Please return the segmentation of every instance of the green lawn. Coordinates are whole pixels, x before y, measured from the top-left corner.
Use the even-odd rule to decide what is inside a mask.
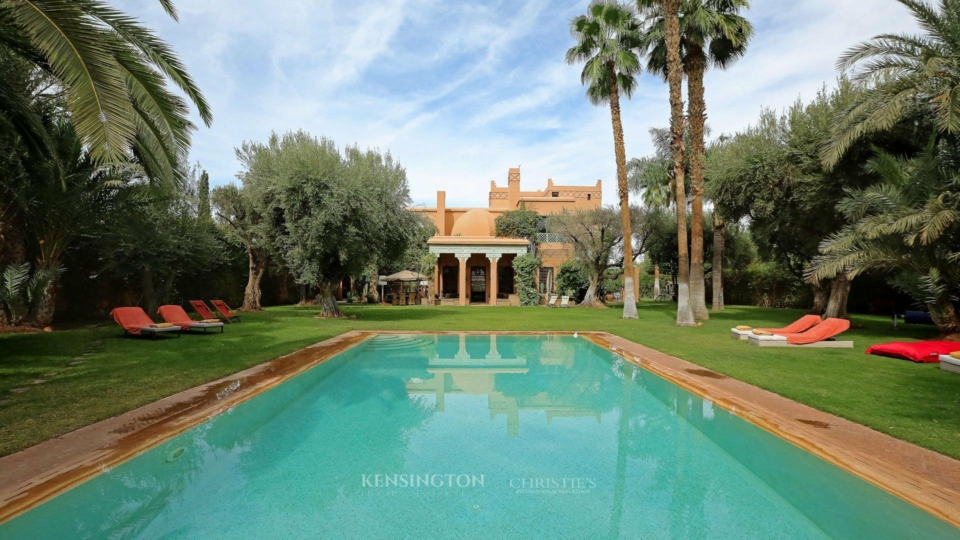
[[[122,338],[120,329],[112,324],[48,333],[0,335],[0,455],[6,455],[53,437],[249,367],[353,329],[378,330],[594,330],[607,331],[950,456],[960,459],[960,376],[943,372],[936,366],[863,355],[867,345],[896,339],[931,338],[936,333],[929,326],[893,332],[888,318],[855,316],[848,338],[855,340],[855,349],[760,349],[728,337],[732,325],[777,326],[797,318],[802,312],[733,306],[698,328],[677,328],[674,324],[674,305],[642,303],[639,321],[622,321],[619,308],[606,310],[527,308],[435,308],[346,306],[344,312],[357,318],[333,321],[314,318],[317,307],[282,307],[244,316],[244,323],[229,326],[225,335],[189,336],[154,341]],[[26,393],[12,393],[10,389],[27,387]]]

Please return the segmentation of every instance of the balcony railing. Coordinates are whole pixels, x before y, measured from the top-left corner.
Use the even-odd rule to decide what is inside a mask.
[[[537,233],[535,238],[538,243],[564,243],[566,240],[565,235],[557,233]]]

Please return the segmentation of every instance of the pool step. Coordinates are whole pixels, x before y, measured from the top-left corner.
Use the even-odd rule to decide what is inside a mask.
[[[382,335],[371,339],[367,344],[366,351],[393,351],[414,350],[432,346],[434,342],[432,338],[421,336],[399,335]]]

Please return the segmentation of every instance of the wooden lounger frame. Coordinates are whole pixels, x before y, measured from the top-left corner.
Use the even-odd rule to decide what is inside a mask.
[[[803,345],[792,344],[785,340],[762,340],[758,338],[761,336],[748,336],[748,342],[752,345],[762,347],[786,347],[809,348],[854,348],[854,341],[840,341],[831,339]]]

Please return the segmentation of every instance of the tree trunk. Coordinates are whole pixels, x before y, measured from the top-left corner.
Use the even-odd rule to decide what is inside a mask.
[[[712,308],[715,312],[724,310],[723,283],[723,265],[725,246],[725,222],[716,209],[714,209],[713,218],[713,230],[714,234],[713,247],[713,260],[712,271],[713,293]]]
[[[320,286],[320,291],[319,298],[322,308],[320,317],[325,318],[340,318],[342,314],[339,309],[334,293],[339,285],[339,283],[336,282],[332,283],[322,283]]]
[[[665,4],[665,22],[668,63],[668,76],[671,112],[671,132],[674,168],[675,197],[678,241],[678,308],[676,322],[678,326],[695,326],[690,300],[690,269],[688,247],[686,215],[687,205],[685,192],[684,125],[682,91],[683,69],[680,55],[679,0],[667,0]]]
[[[622,317],[626,319],[638,319],[633,279],[634,274],[633,267],[632,234],[630,219],[629,192],[623,130],[620,111],[618,82],[614,63],[612,61],[607,64],[608,73],[611,81],[610,86],[610,106],[615,147],[615,153],[623,237],[624,263],[623,267],[624,277],[624,305]]]
[[[260,253],[248,248],[248,282],[245,289],[243,304],[239,311],[262,311],[260,300],[262,295],[260,285],[263,276],[266,268],[266,258]]]
[[[606,307],[604,303],[599,300],[597,296],[598,285],[600,280],[599,276],[604,272],[602,270],[597,276],[590,275],[588,278],[589,283],[587,291],[581,304],[581,306],[586,307],[601,308]]]
[[[934,322],[943,337],[960,340],[960,317],[951,302],[948,299],[943,305],[933,304],[928,304],[929,311]]]
[[[143,299],[146,306],[147,315],[152,318],[154,317],[153,309],[157,306],[156,294],[154,288],[152,271],[146,268],[141,271],[141,286],[143,294]]]
[[[831,285],[829,300],[824,314],[824,318],[840,318],[844,319],[848,318],[847,307],[847,303],[852,283],[852,280],[844,273],[836,276]]]
[[[56,291],[58,279],[54,278],[47,287],[40,302],[40,305],[36,313],[34,323],[39,327],[43,328],[52,324],[54,317],[56,305]]]
[[[823,282],[816,282],[812,284],[814,299],[814,303],[811,310],[811,314],[823,315],[825,313],[829,299],[829,289],[825,287]]]
[[[154,275],[150,269],[144,269],[141,273],[141,284],[143,291],[143,298],[145,306],[145,310],[150,318],[155,318],[157,310],[160,304],[166,297],[168,293],[172,288],[175,280],[176,275],[171,273],[165,280],[158,290],[154,283]]]
[[[697,47],[691,47],[690,59],[687,63],[689,104],[688,113],[691,143],[690,154],[690,171],[692,211],[691,216],[690,292],[691,298],[691,310],[695,319],[702,320],[710,319],[705,300],[703,206],[704,178],[704,128],[706,117],[703,80],[706,67],[706,60],[702,50]]]

